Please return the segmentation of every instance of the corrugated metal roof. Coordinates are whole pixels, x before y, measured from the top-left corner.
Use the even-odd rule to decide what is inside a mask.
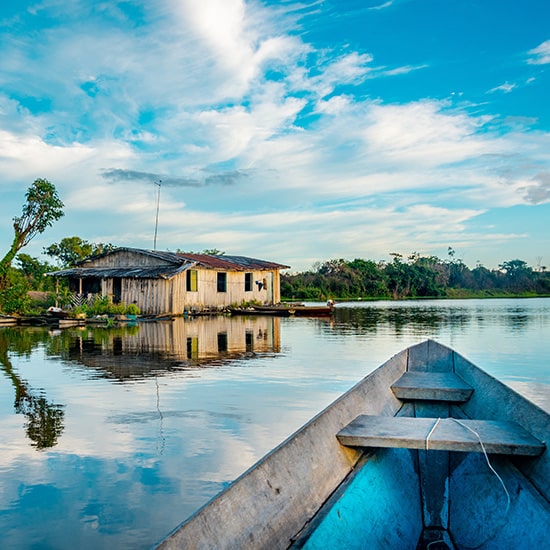
[[[128,251],[158,258],[170,263],[173,265],[163,266],[89,267],[83,267],[89,262],[85,259],[74,268],[61,270],[49,273],[47,275],[85,278],[90,277],[108,278],[113,277],[146,278],[170,278],[194,265],[210,269],[232,271],[246,271],[253,270],[258,271],[289,268],[290,266],[258,259],[241,256],[234,256],[168,252],[122,247],[88,258],[93,260],[122,251]]]
[[[241,256],[214,255],[202,254],[197,254],[177,253],[178,256],[195,262],[200,265],[208,268],[230,270],[236,271],[282,269],[289,268],[289,266],[277,263]]]
[[[151,250],[126,247],[118,247],[118,248],[111,250],[92,256],[81,261],[76,265],[83,265],[89,261],[104,257],[118,252],[125,251],[141,254],[161,259],[168,262],[181,264],[185,260],[178,256],[178,254],[173,252]]]
[[[183,265],[159,266],[106,268],[97,268],[93,267],[87,268],[79,268],[65,269],[49,273],[46,275],[85,278],[146,278],[162,278],[169,279],[193,266],[194,262],[189,262]]]

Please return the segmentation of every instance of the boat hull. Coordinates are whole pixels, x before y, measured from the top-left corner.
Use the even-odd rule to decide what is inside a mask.
[[[293,316],[331,316],[333,313],[333,306],[305,306],[301,305],[293,306],[280,305],[280,306],[275,305],[273,306],[254,306],[247,308],[234,308],[230,309],[230,312],[235,315],[270,315],[286,317]]]
[[[433,341],[427,341],[397,354],[337,400],[241,476],[223,492],[177,528],[160,544],[158,548],[365,548],[437,548],[434,542],[443,541],[450,548],[544,547],[550,522],[550,461],[547,450],[537,457],[489,456],[479,452],[453,452],[406,448],[361,448],[341,445],[336,436],[360,414],[390,417],[439,417],[472,418],[490,421],[512,419],[541,441],[547,441],[550,434],[549,415],[479,369],[457,353]],[[434,400],[415,402],[397,398],[390,387],[407,371],[455,373],[475,390],[465,403],[450,403]]]

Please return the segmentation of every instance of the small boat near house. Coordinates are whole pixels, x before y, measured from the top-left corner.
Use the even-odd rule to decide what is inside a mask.
[[[401,351],[353,387],[257,463],[159,543],[158,549],[266,549],[301,548],[444,549],[547,548],[550,525],[550,456],[546,446],[550,435],[550,415],[500,382],[451,349],[431,339]]]
[[[289,304],[261,305],[255,305],[244,308],[231,308],[230,311],[233,315],[270,315],[286,317],[295,316],[329,316],[333,314],[334,306],[334,302],[329,302],[325,305],[321,305]]]

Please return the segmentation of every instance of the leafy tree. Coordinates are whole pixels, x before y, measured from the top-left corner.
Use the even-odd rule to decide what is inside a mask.
[[[354,270],[359,274],[361,287],[361,292],[360,296],[379,297],[387,296],[388,292],[385,275],[378,264],[372,260],[355,259],[349,263],[349,267]]]
[[[63,267],[72,267],[89,256],[100,254],[112,250],[116,247],[112,244],[96,243],[91,243],[76,236],[63,238],[59,243],[54,243],[48,247],[44,247],[44,253],[51,257],[56,258]]]
[[[28,311],[31,305],[31,300],[28,293],[30,287],[28,282],[21,272],[11,268],[6,276],[4,289],[0,289],[0,311],[9,314],[16,313],[20,313]]]
[[[0,261],[0,291],[6,288],[8,272],[14,259],[19,251],[25,246],[38,234],[42,233],[56,221],[63,216],[63,203],[58,196],[55,186],[46,179],[36,179],[26,192],[26,202],[23,206],[21,217],[13,217],[14,237],[10,249]]]
[[[407,264],[402,259],[402,255],[398,253],[389,253],[393,257],[393,261],[385,266],[385,270],[384,270],[388,280],[388,288],[390,291],[393,299],[400,299],[407,296],[409,294],[411,283],[411,274]]]
[[[413,266],[414,270],[414,279],[413,284],[414,296],[432,297],[439,296],[444,293],[444,276],[441,271],[442,263],[436,256],[417,256],[415,259]]]
[[[532,283],[533,281],[533,270],[525,263],[527,262],[517,259],[504,262],[498,266],[505,274],[505,286],[510,290],[517,291],[523,289],[531,290],[533,287]]]
[[[38,259],[27,254],[23,253],[17,255],[16,260],[22,273],[27,279],[31,288],[34,290],[53,290],[54,286],[54,280],[50,277],[44,277],[45,274],[56,269],[51,265],[46,262],[42,262]]]

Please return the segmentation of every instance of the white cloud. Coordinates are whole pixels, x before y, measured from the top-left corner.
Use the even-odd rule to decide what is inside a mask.
[[[423,164],[434,166],[461,161],[495,149],[490,140],[483,140],[475,134],[478,129],[486,121],[484,118],[470,117],[463,113],[445,113],[442,108],[444,104],[431,101],[424,101],[405,105],[375,105],[368,114],[368,123],[364,127],[363,135],[367,146],[371,152],[398,163]]]
[[[425,69],[430,67],[426,64],[421,64],[419,65],[407,65],[399,67],[392,69],[385,69],[387,68],[378,69],[374,74],[374,76],[396,76],[410,73],[415,71]]]
[[[390,7],[394,4],[393,0],[390,0],[386,2],[379,5],[368,8],[370,10],[382,10]]]
[[[515,89],[517,88],[517,84],[513,83],[505,82],[504,84],[500,85],[489,90],[488,94],[489,93],[499,92],[500,91],[505,93],[509,93]]]
[[[550,40],[547,40],[528,52],[529,56],[528,63],[531,64],[546,64],[550,63]]]

